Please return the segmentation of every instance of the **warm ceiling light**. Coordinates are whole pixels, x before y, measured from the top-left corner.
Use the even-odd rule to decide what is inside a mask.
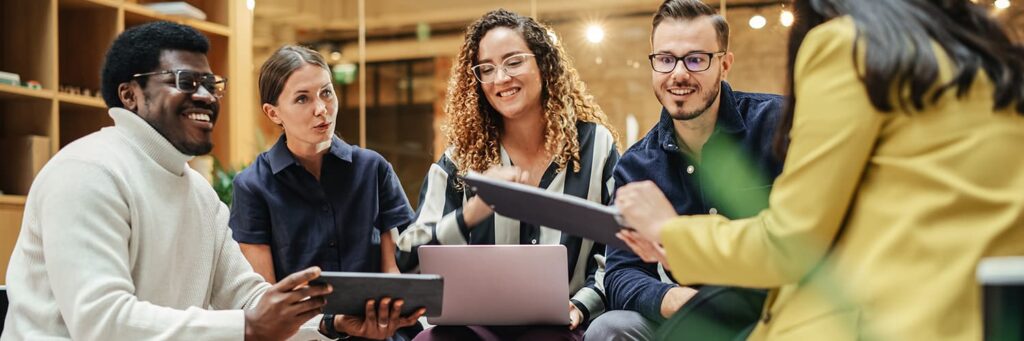
[[[749,26],[754,29],[760,29],[766,26],[767,22],[766,18],[760,15],[754,15],[749,21]]]
[[[994,2],[994,6],[998,9],[1004,9],[1009,8],[1011,4],[1009,0],[997,0]]]
[[[789,27],[793,24],[794,20],[794,13],[788,10],[783,10],[780,14],[780,24],[785,27]]]
[[[591,25],[587,27],[586,32],[586,38],[589,42],[594,43],[598,43],[602,42],[605,34],[604,30],[600,26],[596,25]]]

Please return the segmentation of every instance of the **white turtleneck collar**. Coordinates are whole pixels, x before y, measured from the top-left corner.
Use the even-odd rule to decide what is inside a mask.
[[[123,108],[115,107],[109,109],[109,114],[114,121],[116,129],[126,136],[128,140],[140,149],[144,154],[148,156],[169,172],[177,176],[183,176],[186,164],[194,156],[183,154],[178,150],[162,135],[140,116]]]

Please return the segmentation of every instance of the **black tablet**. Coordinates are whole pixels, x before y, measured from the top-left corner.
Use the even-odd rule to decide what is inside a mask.
[[[442,311],[443,285],[443,279],[440,275],[420,274],[398,274],[343,272],[322,272],[321,277],[310,282],[311,285],[330,283],[333,287],[333,292],[327,296],[327,302],[322,311],[328,313],[361,316],[365,314],[365,305],[367,300],[371,299],[378,300],[384,297],[389,297],[393,300],[400,299],[404,300],[402,311],[403,316],[413,313],[422,306],[426,308],[425,316],[440,316]]]
[[[478,173],[470,173],[462,178],[477,194],[499,214],[528,223],[560,230],[569,234],[593,240],[600,243],[622,249],[628,249],[626,243],[616,237],[616,233],[627,228],[623,226],[622,219],[615,207],[607,206],[570,195],[546,191],[540,188],[507,181],[488,178]]]

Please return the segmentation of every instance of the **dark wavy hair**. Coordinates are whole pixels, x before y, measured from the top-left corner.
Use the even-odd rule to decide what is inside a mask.
[[[104,101],[108,107],[123,107],[118,94],[118,85],[131,81],[134,74],[156,71],[160,64],[160,56],[163,51],[170,50],[179,50],[206,54],[210,46],[208,39],[194,28],[184,25],[163,21],[148,23],[130,28],[121,33],[114,41],[107,52],[101,74],[101,90]],[[138,84],[144,89],[146,83],[143,79]]]
[[[1019,113],[1024,114],[1024,47],[1011,41],[1006,31],[981,7],[968,0],[795,0],[794,5],[796,19],[790,35],[788,63],[788,102],[776,134],[775,152],[784,158],[793,121],[794,102],[798,100],[793,92],[793,75],[796,57],[800,44],[811,29],[833,18],[849,15],[855,22],[859,44],[855,45],[853,58],[858,68],[863,70],[861,78],[873,106],[881,112],[891,112],[898,106],[906,111],[923,109],[925,105],[934,103],[947,91],[955,90],[958,97],[966,94],[979,70],[984,70],[994,85],[994,109],[1004,109],[1011,106]],[[939,85],[938,90],[929,95],[928,91],[937,84],[940,67],[932,46],[936,42],[955,65],[955,75],[952,81]],[[907,95],[891,99],[893,88],[903,89]],[[863,64],[857,59],[856,55],[864,55]]]
[[[468,27],[464,43],[452,68],[444,110],[448,117],[442,129],[453,150],[453,160],[462,174],[468,171],[483,171],[492,166],[500,163],[500,146],[499,139],[503,122],[500,114],[489,103],[471,68],[478,62],[478,51],[480,42],[486,33],[495,28],[504,27],[512,29],[520,33],[535,58],[541,74],[542,89],[541,98],[546,123],[545,134],[545,147],[561,171],[571,164],[574,172],[579,171],[579,144],[576,126],[578,121],[593,122],[605,127],[617,138],[617,133],[607,121],[606,116],[587,91],[561,44],[551,38],[553,30],[531,18],[502,9],[487,13]]]

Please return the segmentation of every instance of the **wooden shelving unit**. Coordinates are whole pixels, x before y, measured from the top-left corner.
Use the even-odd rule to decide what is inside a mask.
[[[241,0],[186,0],[190,4],[206,13],[206,21],[165,15],[150,9],[144,5],[160,0],[0,0],[0,70],[19,74],[23,82],[31,80],[39,82],[43,88],[38,89],[0,84],[0,138],[34,135],[49,137],[50,157],[70,142],[113,124],[103,100],[96,95],[100,88],[100,71],[106,50],[116,36],[127,28],[158,20],[172,21],[195,27],[209,38],[212,47],[208,57],[213,71],[229,78],[229,90],[221,105],[221,115],[214,136],[214,156],[225,163],[236,164],[248,162],[258,151],[252,133],[257,116],[252,57],[252,13]],[[3,192],[0,196],[0,284],[6,276],[6,265],[20,230],[27,193]],[[88,95],[60,91],[69,86],[90,91]],[[0,169],[8,167],[8,163],[0,163]]]

